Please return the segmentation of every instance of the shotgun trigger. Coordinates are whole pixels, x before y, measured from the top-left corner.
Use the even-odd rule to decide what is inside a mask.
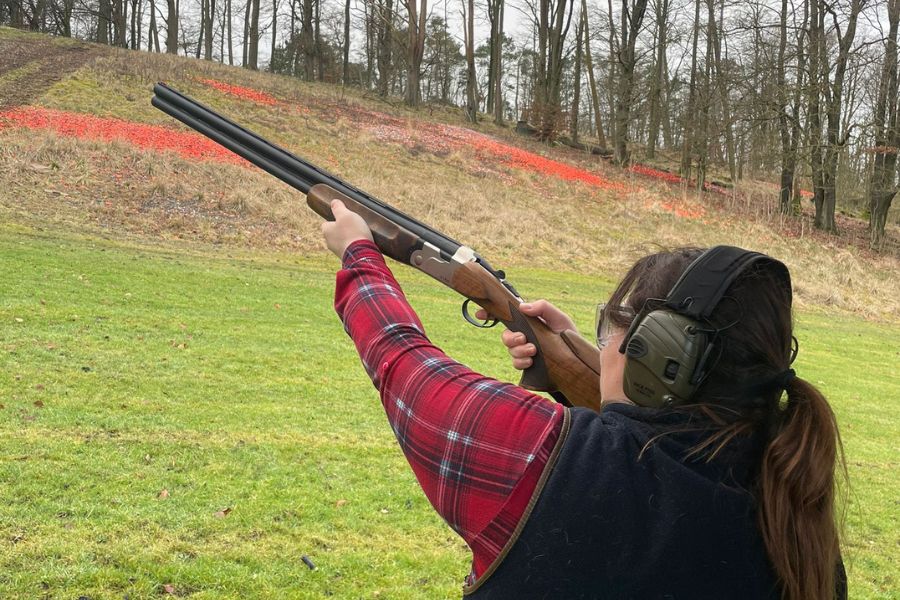
[[[462,313],[466,321],[478,328],[492,328],[500,321],[495,318],[486,319],[483,323],[477,319],[469,312],[468,307],[472,299],[466,299],[462,306]]]

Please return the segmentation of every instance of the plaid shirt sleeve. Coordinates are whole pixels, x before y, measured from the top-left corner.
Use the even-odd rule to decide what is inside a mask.
[[[425,494],[442,518],[464,539],[473,552],[473,575],[478,578],[498,556],[526,511],[562,429],[564,407],[516,386],[489,379],[450,359],[427,339],[418,316],[414,313],[376,246],[367,240],[352,243],[343,256],[343,268],[337,275],[335,308],[357,348],[365,369],[378,390],[394,433]]]

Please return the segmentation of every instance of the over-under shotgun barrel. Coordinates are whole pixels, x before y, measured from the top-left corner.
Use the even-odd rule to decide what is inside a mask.
[[[326,184],[408,230],[438,248],[449,256],[455,254],[462,244],[320,168],[271,143],[198,102],[181,94],[163,83],[159,83],[154,86],[152,105],[223,146],[305,194],[316,184]]]

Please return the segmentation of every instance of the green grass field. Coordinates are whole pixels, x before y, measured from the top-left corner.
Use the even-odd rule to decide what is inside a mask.
[[[331,307],[336,259],[321,253],[304,256],[170,243],[163,245],[60,234],[7,224],[0,226],[0,352],[0,598],[153,598],[169,592],[193,598],[441,598],[458,596],[468,562],[467,549],[432,511],[394,441],[376,395]],[[851,480],[845,551],[853,598],[896,598],[900,484],[895,410],[900,391],[896,370],[900,353],[900,327],[818,312],[798,314],[799,374],[821,386],[834,404],[843,432]],[[436,282],[400,266],[396,271],[434,341],[470,367],[506,380],[516,378],[495,331],[483,333],[465,324],[458,313],[459,298]],[[609,291],[611,282],[535,270],[509,274],[528,297],[549,297],[589,326],[593,303]],[[318,567],[311,571],[301,559],[306,555]]]

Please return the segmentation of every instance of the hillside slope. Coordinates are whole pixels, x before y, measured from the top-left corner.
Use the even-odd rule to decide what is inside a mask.
[[[468,550],[430,508],[399,449],[370,382],[332,309],[336,259],[322,249],[318,219],[295,192],[149,107],[152,84],[161,79],[482,251],[530,297],[551,297],[589,332],[594,308],[630,260],[658,244],[734,243],[772,252],[793,266],[797,296],[798,373],[825,392],[840,423],[851,483],[843,548],[853,599],[895,599],[900,455],[895,414],[900,393],[897,254],[871,255],[852,240],[811,233],[806,220],[773,220],[757,196],[683,195],[666,174],[641,167],[626,173],[567,149],[547,148],[485,123],[470,129],[453,110],[429,108],[414,112],[347,90],[174,57],[149,55],[0,29],[0,428],[0,598],[30,598],[411,598],[458,598]],[[509,382],[517,377],[496,334],[465,326],[459,315],[459,297],[412,269],[396,268],[396,273],[435,344],[479,372]]]
[[[613,277],[649,247],[726,243],[750,247],[782,257],[793,270],[799,305],[833,307],[891,320],[899,313],[895,230],[890,252],[876,256],[847,238],[835,238],[812,231],[806,219],[783,220],[767,215],[767,204],[750,195],[690,194],[646,173],[666,176],[648,169],[625,172],[569,149],[553,149],[516,137],[512,131],[484,124],[469,130],[452,109],[429,109],[413,112],[371,99],[358,90],[304,82],[196,60],[99,47],[1,29],[0,34],[0,89],[6,90],[0,113],[2,210],[6,219],[143,237],[319,251],[318,217],[306,209],[299,195],[262,172],[226,158],[149,104],[153,82],[162,80],[318,164],[472,246],[497,263],[560,269]],[[858,231],[861,225],[844,219],[845,230]]]

